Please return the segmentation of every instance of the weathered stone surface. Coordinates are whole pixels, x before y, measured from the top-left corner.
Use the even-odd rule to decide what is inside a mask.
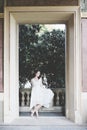
[[[69,5],[73,6],[78,5],[78,0],[20,0],[22,1],[18,0],[7,0],[7,5],[10,6],[69,6]]]
[[[82,19],[82,84],[83,86],[82,90],[87,92],[87,19]]]

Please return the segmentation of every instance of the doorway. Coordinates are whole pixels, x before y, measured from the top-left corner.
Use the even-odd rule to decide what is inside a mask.
[[[26,82],[30,82],[31,81],[34,70],[39,69],[41,72],[43,76],[44,73],[48,84],[47,88],[49,88],[53,91],[54,95],[54,97],[50,105],[49,109],[43,108],[40,111],[40,115],[47,116],[64,116],[65,114],[65,54],[66,32],[66,28],[65,24],[20,24],[19,27],[19,82],[20,86],[19,91],[19,113],[21,116],[24,115],[29,116],[30,114],[30,108],[29,110],[31,91],[31,86],[29,89],[29,86],[25,86]]]
[[[66,66],[65,70],[66,78],[66,110],[65,108],[66,118],[67,118],[75,122],[80,122],[81,120],[81,94],[80,96],[81,88],[81,53],[80,34],[80,24],[80,12],[79,7],[64,6],[58,7],[59,6],[55,7],[25,7],[27,8],[21,7],[5,7],[5,21],[4,26],[5,24],[4,37],[4,122],[8,122],[19,117],[19,72],[19,66],[18,68],[19,62],[19,54],[18,50],[19,46],[18,25],[21,24],[27,23],[32,24],[39,23],[43,24],[47,23],[51,24],[62,23],[66,24],[66,35],[67,33],[66,40]]]

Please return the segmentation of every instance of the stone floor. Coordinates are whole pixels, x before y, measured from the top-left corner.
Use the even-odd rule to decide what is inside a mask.
[[[0,126],[0,130],[87,130],[87,127],[79,126]]]
[[[12,122],[8,124],[0,124],[0,130],[87,130],[87,126],[86,124],[84,125],[78,125],[74,123],[69,120],[68,120],[64,117],[37,117],[39,118],[33,117],[20,117],[16,119]]]

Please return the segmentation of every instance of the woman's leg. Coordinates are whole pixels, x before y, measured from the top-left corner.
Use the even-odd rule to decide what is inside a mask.
[[[38,110],[43,106],[39,104],[37,105],[36,106],[36,110]]]
[[[43,106],[39,104],[37,104],[33,109],[32,107],[31,114],[32,118],[35,112],[36,112],[36,116],[38,117],[38,113],[39,109]]]
[[[36,116],[38,116],[38,113],[39,109],[43,106],[39,104],[38,104],[36,108]]]
[[[31,110],[31,115],[33,118],[33,116],[36,111],[36,106],[38,105],[34,106]]]
[[[31,110],[31,114],[32,118],[35,112],[34,109],[34,106]]]
[[[39,104],[38,103],[35,107],[34,111],[36,112],[36,116],[38,117],[38,113],[39,109],[43,106]]]

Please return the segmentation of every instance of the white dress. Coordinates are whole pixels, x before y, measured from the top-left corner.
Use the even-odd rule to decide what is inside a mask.
[[[53,98],[54,94],[51,89],[45,88],[45,87],[42,83],[42,78],[38,79],[33,78],[31,81],[32,87],[31,96],[30,105],[30,109],[31,109],[38,104],[42,105],[43,106],[48,108]]]

